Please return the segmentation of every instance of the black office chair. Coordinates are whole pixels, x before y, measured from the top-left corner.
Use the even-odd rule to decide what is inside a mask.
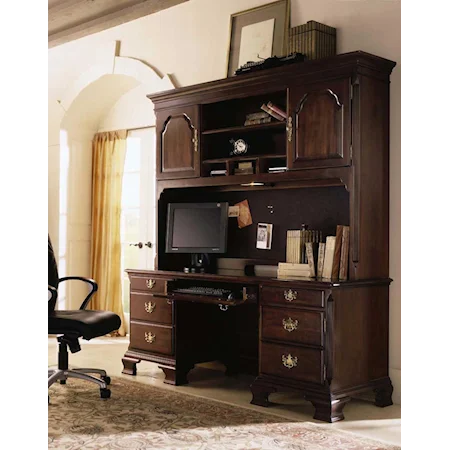
[[[98,285],[94,280],[82,277],[74,276],[59,278],[56,261],[50,238],[48,238],[48,287],[50,299],[48,301],[48,333],[56,335],[59,343],[58,360],[58,369],[48,369],[48,387],[58,380],[65,385],[67,378],[71,377],[93,382],[99,385],[101,398],[110,398],[111,392],[107,387],[111,382],[105,370],[88,368],[68,369],[68,347],[73,354],[81,350],[78,338],[82,337],[87,340],[107,334],[118,329],[121,324],[121,318],[116,314],[109,311],[103,311],[85,310],[92,296],[98,289]],[[78,280],[88,283],[91,288],[89,293],[78,310],[55,310],[59,283],[68,280]],[[99,378],[89,375],[90,373],[99,374]]]

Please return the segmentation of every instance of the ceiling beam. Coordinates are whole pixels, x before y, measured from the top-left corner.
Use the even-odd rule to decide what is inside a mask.
[[[76,0],[49,0],[48,18],[49,22],[48,44],[49,48],[102,31],[159,11],[172,7],[190,0],[138,0],[134,1],[100,0],[94,5],[93,0],[86,0],[81,2]]]

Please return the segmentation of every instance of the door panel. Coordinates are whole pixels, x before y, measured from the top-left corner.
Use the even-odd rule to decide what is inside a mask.
[[[166,112],[166,114],[158,113],[157,136],[158,141],[157,146],[158,150],[157,155],[157,179],[170,179],[196,177],[200,176],[199,153],[198,112],[198,106],[190,106],[171,110]]]
[[[350,78],[293,87],[289,90],[288,147],[288,168],[293,169],[324,167],[345,166],[350,164],[350,155],[351,117]]]

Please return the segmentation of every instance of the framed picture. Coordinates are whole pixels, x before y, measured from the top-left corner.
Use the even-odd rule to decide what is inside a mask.
[[[257,232],[257,237],[256,248],[269,250],[271,249],[273,224],[263,223],[258,223]]]
[[[276,56],[281,57],[286,55],[288,42],[288,33],[290,25],[290,0],[281,0],[258,7],[244,11],[231,15],[227,76],[233,76],[236,70],[243,65],[250,61],[259,61],[272,56]]]

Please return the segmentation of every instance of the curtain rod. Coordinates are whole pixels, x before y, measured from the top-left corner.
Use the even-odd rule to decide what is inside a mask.
[[[150,126],[146,126],[131,128],[126,128],[127,131],[133,131],[145,129],[151,128],[155,128],[157,126],[153,125],[148,125]]]

